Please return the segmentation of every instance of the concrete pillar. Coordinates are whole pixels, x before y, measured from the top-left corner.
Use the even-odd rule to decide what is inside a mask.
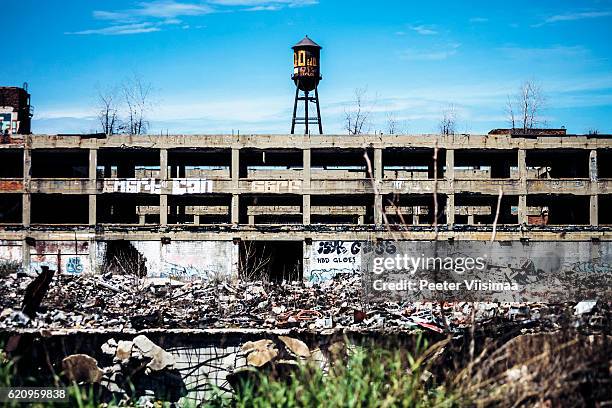
[[[29,192],[25,192],[22,196],[22,223],[24,228],[28,228],[30,227],[31,219],[31,196]],[[25,182],[24,185],[25,187]]]
[[[311,276],[310,260],[310,256],[311,250],[312,245],[307,244],[306,240],[303,243],[303,281],[309,281]]]
[[[160,225],[165,227],[168,223],[168,195],[164,194],[160,194]]]
[[[383,210],[382,202],[383,204],[383,198],[381,194],[377,194],[376,196],[375,194],[374,211],[374,216],[375,220],[374,221],[376,225],[382,225],[383,223],[383,213],[382,208]]]
[[[595,182],[598,178],[598,167],[597,150],[593,149],[591,149],[589,155],[589,170],[590,180]]]
[[[597,183],[598,179],[598,167],[597,150],[591,149],[589,155],[589,175],[591,187],[590,206],[590,225],[594,226],[598,226],[598,187]]]
[[[446,215],[447,223],[450,227],[451,226],[455,223],[455,194],[448,194],[447,198],[446,207]]]
[[[310,194],[303,194],[302,197],[303,201],[302,205],[303,217],[303,224],[305,225],[309,225],[311,221],[311,205]]]
[[[240,149],[236,148],[232,148],[231,161],[231,178],[233,182],[232,184],[235,184],[234,188],[238,187],[239,174],[240,166],[240,162],[239,158],[240,154]]]
[[[24,192],[22,196],[22,224],[25,230],[29,229],[31,221],[31,198],[30,191],[31,169],[31,136],[26,134],[24,142],[25,141],[23,156],[23,180]],[[22,242],[22,267],[24,271],[29,271],[31,262],[30,253],[30,247],[26,241],[25,236]]]
[[[304,186],[309,188],[310,186],[311,174],[311,149],[307,148],[303,148],[303,174]]]
[[[239,186],[240,154],[240,150],[237,148],[232,148],[231,159],[231,170],[232,188],[233,192],[231,204],[231,224],[239,224]]]
[[[88,224],[91,226],[95,226],[97,223],[97,195],[95,194],[89,194],[89,207],[88,220]]]
[[[89,161],[88,178],[91,180],[96,180],[97,178],[97,149],[90,149],[89,152]]]
[[[239,196],[238,194],[234,194],[232,195],[231,204],[231,211],[230,209],[231,217],[231,223],[234,224],[238,224],[239,222]]]
[[[593,226],[598,226],[598,196],[596,195],[591,195],[590,198],[590,225]]]
[[[160,149],[160,169],[159,178],[162,180],[167,180],[168,178],[168,150],[164,148]]]
[[[27,272],[30,270],[31,259],[30,258],[30,247],[26,241],[26,239],[22,240],[22,269]]]
[[[519,174],[519,178],[522,182],[522,180],[526,180],[527,176],[526,155],[526,150],[523,148],[519,148],[518,151],[518,156],[517,161]]]
[[[523,148],[518,148],[518,171],[520,191],[518,209],[518,224],[527,224],[528,220],[527,213],[527,177],[526,154],[526,150]]]
[[[303,201],[302,205],[303,217],[303,225],[309,225],[311,221],[311,202],[310,198],[311,176],[311,149],[303,149],[303,177],[302,186],[303,196],[302,194]]]
[[[375,180],[382,180],[383,176],[382,150],[381,148],[375,148],[374,151],[374,161],[373,166],[374,176]]]
[[[380,148],[374,148],[374,161],[373,166],[374,178],[374,182],[378,189],[381,185],[383,176],[382,149]],[[374,221],[376,225],[383,225],[383,198],[381,194],[375,194],[374,211]]]
[[[26,136],[26,144],[24,148],[23,165],[23,178],[24,192],[22,198],[22,223],[25,228],[29,228],[31,221],[31,200],[30,191],[31,169],[31,161],[30,136]]]
[[[96,184],[97,176],[97,149],[89,149],[89,169],[88,173],[89,179],[89,183],[93,189],[93,193],[90,191],[89,198],[89,220],[88,222],[90,226],[95,226],[97,222],[96,218],[97,204],[97,188]]]
[[[452,226],[455,221],[455,209],[454,178],[455,174],[454,169],[455,164],[454,155],[454,149],[446,149],[446,158],[444,178],[446,179],[448,187],[449,192],[447,196],[446,207],[446,219],[447,225]]]
[[[95,239],[89,239],[88,246],[89,256],[88,254],[89,270],[92,274],[98,273],[97,266],[97,243]]]
[[[528,220],[527,213],[527,197],[525,194],[521,194],[520,196],[519,194],[518,216],[518,223],[521,224],[527,224]]]
[[[446,161],[444,178],[449,181],[449,182],[454,181],[454,174],[455,176],[454,169],[455,162],[454,157],[454,149],[446,149]]]

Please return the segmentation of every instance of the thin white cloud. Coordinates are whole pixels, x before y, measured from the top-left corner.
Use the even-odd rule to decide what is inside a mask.
[[[245,11],[273,11],[288,7],[299,7],[318,4],[318,0],[219,0],[197,1],[157,0],[137,2],[135,7],[121,10],[95,10],[92,14],[95,19],[111,22],[112,26],[69,32],[65,34],[89,35],[93,34],[104,35],[119,35],[145,33],[157,31],[161,31],[165,25],[180,25],[184,29],[190,28],[190,24],[183,24],[181,18],[199,16],[230,10]]]
[[[533,25],[535,27],[539,27],[548,24],[555,24],[553,23],[572,21],[588,19],[609,17],[612,16],[612,11],[584,11],[580,12],[575,12],[553,15],[548,17],[540,23]]]
[[[147,33],[153,32],[160,31],[160,28],[150,23],[138,23],[134,24],[115,25],[98,29],[92,29],[84,30],[73,32],[67,32],[64,34],[79,35],[90,35],[94,34],[103,35],[125,35]]]
[[[457,54],[459,47],[462,45],[458,43],[454,43],[448,45],[441,49],[435,50],[421,50],[411,49],[402,51],[399,53],[399,57],[404,60],[415,61],[438,61],[447,59],[453,55]]]
[[[413,31],[421,35],[436,35],[439,33],[435,30],[435,26],[420,25],[409,25],[408,28]]]

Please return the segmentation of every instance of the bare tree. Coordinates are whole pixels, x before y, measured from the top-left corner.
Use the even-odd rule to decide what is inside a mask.
[[[265,281],[269,280],[270,271],[269,270],[271,264],[272,258],[265,245],[258,249],[255,244],[251,241],[240,243],[241,249],[239,260],[239,275],[242,279],[250,281],[255,280],[260,280]]]
[[[122,83],[122,94],[126,109],[124,122],[121,127],[124,133],[136,135],[144,134],[147,132],[149,124],[146,119],[146,115],[152,105],[150,100],[152,89],[151,84],[143,82],[141,78],[136,75]]]
[[[532,81],[524,81],[514,99],[514,104],[509,95],[507,102],[506,111],[508,115],[508,120],[512,129],[521,129],[525,134],[542,123],[540,116],[545,102],[545,98],[541,87],[536,84]]]
[[[107,135],[111,135],[117,133],[119,125],[118,120],[118,104],[116,94],[116,90],[111,88],[106,90],[98,89],[97,107],[98,111],[97,117],[103,133]]]
[[[368,102],[366,97],[367,89],[365,88],[356,88],[354,92],[355,98],[351,107],[345,109],[345,129],[348,131],[349,135],[355,135],[365,133],[369,130],[367,121],[371,111],[371,107]]]
[[[446,135],[450,135],[455,134],[456,130],[457,115],[456,111],[455,106],[451,104],[446,108],[442,110],[442,116],[439,123],[439,129],[441,134]]]
[[[401,133],[401,131],[399,128],[399,124],[393,112],[391,112],[387,114],[387,134],[393,135],[396,134]]]

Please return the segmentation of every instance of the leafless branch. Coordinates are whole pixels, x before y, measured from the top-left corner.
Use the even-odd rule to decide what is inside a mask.
[[[348,131],[349,135],[355,135],[369,132],[367,121],[371,112],[371,108],[368,103],[366,98],[367,90],[366,88],[358,88],[354,90],[355,98],[352,105],[344,110],[345,116],[345,129]]]
[[[439,123],[439,129],[441,134],[446,135],[450,135],[455,134],[456,131],[457,113],[454,105],[450,104],[447,108],[443,109],[441,119]]]
[[[109,89],[105,90],[99,89],[97,99],[97,108],[98,112],[97,117],[103,133],[107,135],[111,135],[117,133],[118,127],[118,103],[115,89]]]
[[[150,83],[146,83],[139,77],[135,75],[123,83],[121,89],[126,109],[125,119],[122,128],[123,132],[130,134],[137,135],[145,134],[148,129],[149,123],[146,118],[146,116],[151,107],[151,103],[150,99],[152,91],[152,87]]]
[[[265,245],[261,248],[261,251],[257,251],[256,244],[250,241],[248,242],[241,242],[241,248],[242,250],[239,262],[239,274],[241,278],[249,281],[256,280],[260,280],[265,281],[269,278],[268,269],[272,259],[271,255],[267,253]]]
[[[532,81],[525,81],[520,87],[516,95],[514,104],[509,96],[505,107],[509,122],[512,126],[512,129],[516,129],[518,125],[521,130],[526,133],[542,124],[541,113],[545,103],[545,98],[541,87]],[[519,124],[516,120],[516,114],[519,114]]]

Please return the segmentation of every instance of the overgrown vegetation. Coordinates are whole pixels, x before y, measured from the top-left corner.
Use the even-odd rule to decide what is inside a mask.
[[[290,375],[284,376],[276,372],[255,372],[255,376],[241,382],[236,396],[232,399],[218,399],[207,406],[214,407],[225,406],[246,407],[312,407],[322,406],[329,407],[447,407],[460,406],[460,400],[443,386],[435,384],[426,368],[425,357],[431,353],[420,346],[417,352],[412,354],[399,350],[392,350],[375,347],[355,347],[345,361],[340,360],[335,364],[323,368],[318,364],[311,362],[298,364]]]

